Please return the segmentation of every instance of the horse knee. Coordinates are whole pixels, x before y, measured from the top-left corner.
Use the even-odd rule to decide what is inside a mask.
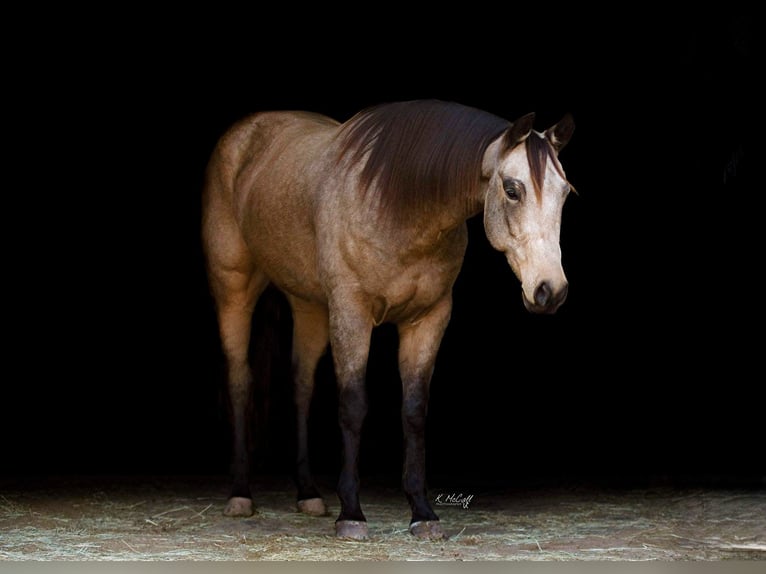
[[[404,398],[402,405],[402,418],[403,428],[406,433],[423,433],[425,430],[426,420],[427,404],[425,400],[421,398]]]
[[[357,431],[361,431],[361,427],[368,409],[366,393],[364,389],[363,385],[348,385],[341,388],[339,396],[339,421],[342,427]]]

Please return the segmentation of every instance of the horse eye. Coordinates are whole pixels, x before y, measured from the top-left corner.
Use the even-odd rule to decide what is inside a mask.
[[[514,180],[506,179],[503,183],[504,192],[508,198],[514,201],[518,201],[520,199],[519,186],[518,182]]]

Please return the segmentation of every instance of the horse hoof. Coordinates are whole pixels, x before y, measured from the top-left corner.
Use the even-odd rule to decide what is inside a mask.
[[[409,528],[411,534],[416,537],[422,539],[440,540],[445,538],[445,535],[438,521],[418,521],[411,524]]]
[[[327,515],[327,509],[323,499],[319,497],[298,500],[297,505],[298,510],[302,513],[313,516],[323,516]]]
[[[236,496],[229,499],[223,512],[224,515],[234,517],[248,517],[253,515],[254,511],[252,499],[243,497],[236,497]]]
[[[335,522],[336,532],[336,537],[341,539],[364,540],[368,540],[368,527],[366,521],[345,520]]]

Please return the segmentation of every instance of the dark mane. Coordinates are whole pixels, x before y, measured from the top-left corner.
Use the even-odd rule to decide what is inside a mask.
[[[361,173],[361,183],[364,191],[375,193],[382,216],[398,217],[422,213],[435,205],[453,198],[462,199],[468,204],[480,182],[482,159],[488,145],[510,126],[510,122],[487,112],[455,103],[433,100],[417,100],[377,105],[362,111],[345,123],[340,133],[341,143],[340,160],[349,155],[351,161],[360,161],[368,151],[369,155]]]

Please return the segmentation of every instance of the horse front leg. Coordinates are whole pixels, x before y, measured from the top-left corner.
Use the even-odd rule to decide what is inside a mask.
[[[416,323],[403,323],[399,325],[399,367],[403,386],[402,419],[404,442],[403,485],[412,513],[409,531],[418,538],[442,539],[445,535],[432,508],[427,495],[425,452],[425,432],[430,383],[438,350],[451,313],[451,296],[441,301],[423,318]]]
[[[372,324],[368,316],[359,305],[358,309],[349,308],[350,298],[346,298],[340,306],[330,306],[330,337],[338,387],[339,419],[342,442],[342,466],[338,483],[338,496],[340,500],[341,510],[335,524],[337,537],[363,540],[368,538],[368,528],[366,519],[362,511],[359,498],[359,481],[358,462],[362,427],[368,410],[366,387],[366,366],[369,353]]]

